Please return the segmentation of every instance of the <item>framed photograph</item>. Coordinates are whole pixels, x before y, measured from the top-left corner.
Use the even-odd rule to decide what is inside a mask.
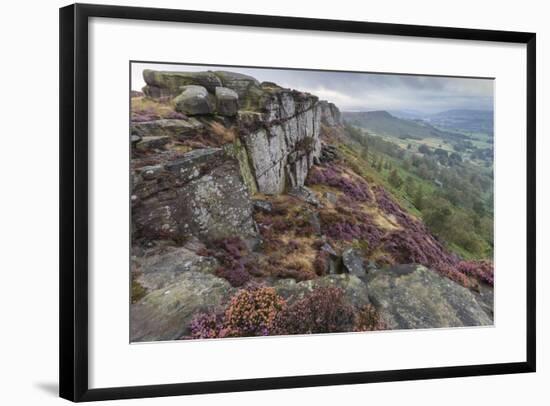
[[[60,9],[60,396],[73,401],[85,401],[516,373],[535,371],[535,33],[528,33],[286,17],[78,4]]]

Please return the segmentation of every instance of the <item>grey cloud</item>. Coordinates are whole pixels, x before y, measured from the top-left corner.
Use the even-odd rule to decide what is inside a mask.
[[[341,110],[357,111],[362,110],[414,110],[429,113],[452,109],[493,109],[494,83],[492,79],[482,79],[389,74],[295,70],[281,69],[227,67],[213,66],[152,64],[142,64],[134,63],[132,67],[132,89],[139,90],[144,84],[142,76],[143,69],[171,70],[176,71],[227,70],[251,75],[261,81],[272,81],[282,86],[307,91],[338,105]]]

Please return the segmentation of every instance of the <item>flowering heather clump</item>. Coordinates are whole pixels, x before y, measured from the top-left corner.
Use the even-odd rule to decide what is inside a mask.
[[[326,272],[328,268],[329,254],[325,251],[319,251],[314,261],[313,265],[315,272],[317,276],[323,276]]]
[[[354,320],[354,312],[353,308],[347,301],[342,289],[331,287],[323,287],[315,290],[307,296],[300,300],[288,306],[279,313],[274,323],[274,334],[306,334],[340,332],[352,331]]]
[[[261,287],[259,288],[239,291],[231,300],[224,314],[225,327],[229,336],[262,336],[270,334],[271,329],[276,316],[285,306],[285,301],[276,293],[275,289],[268,287]]]
[[[164,117],[167,119],[186,119],[188,118],[185,114],[175,111],[171,111]]]
[[[470,289],[476,287],[477,283],[473,280],[464,274],[458,271],[456,267],[445,264],[439,264],[435,269],[442,275],[463,286]]]
[[[245,269],[243,264],[239,262],[234,262],[232,266],[228,267],[221,267],[216,270],[215,274],[220,277],[225,279],[234,287],[239,287],[245,284],[250,281],[251,277],[249,273]]]
[[[448,252],[426,229],[414,230],[405,229],[392,232],[382,238],[382,243],[385,251],[392,255],[392,256],[397,263],[416,263],[434,269],[441,264],[452,266],[456,264],[458,260],[456,256]]]
[[[383,233],[374,223],[372,219],[368,214],[358,211],[353,211],[345,212],[341,209],[338,213],[326,212],[320,214],[323,232],[330,238],[334,240],[351,241],[357,239],[365,240],[371,248],[378,245],[382,237]]]
[[[249,272],[253,265],[248,258],[248,250],[245,243],[238,237],[233,237],[217,241],[213,246],[217,249],[210,250],[204,254],[215,257],[222,265],[215,271],[216,275],[225,279],[234,287],[239,287],[245,285],[251,278]]]
[[[416,220],[406,213],[391,197],[382,187],[374,186],[374,190],[378,206],[386,213],[394,216],[402,226],[404,230],[391,233],[384,237],[382,242],[385,250],[390,253],[396,262],[403,263],[418,263],[436,270],[441,274],[468,288],[473,288],[476,284],[472,278],[493,286],[493,264],[489,261],[460,261],[457,256],[447,251],[443,245],[432,235],[424,224]]]
[[[377,186],[373,187],[378,207],[388,215],[392,215],[396,218],[400,225],[406,228],[418,228],[419,225],[418,222],[405,212],[395,201],[384,188]]]
[[[191,331],[191,338],[197,339],[214,338],[218,338],[223,336],[223,314],[213,312],[211,313],[202,313],[195,316],[190,323],[189,327]]]
[[[462,261],[458,263],[457,268],[458,272],[475,278],[480,281],[493,286],[494,282],[494,269],[492,261],[482,260],[480,261]]]
[[[358,332],[363,331],[369,331],[382,330],[387,329],[387,325],[382,319],[380,315],[373,305],[369,304],[361,309],[355,313],[354,330]]]
[[[350,198],[356,201],[361,202],[371,201],[372,197],[368,183],[357,175],[353,180],[345,176],[344,172],[341,168],[334,164],[328,164],[324,166],[314,166],[310,171],[306,180],[306,185],[313,185],[317,184],[322,185],[326,185],[337,188]]]

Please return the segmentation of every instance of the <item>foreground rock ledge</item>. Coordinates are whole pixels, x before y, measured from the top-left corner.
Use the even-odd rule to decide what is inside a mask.
[[[427,268],[417,265],[400,265],[386,270],[376,270],[369,274],[368,281],[368,291],[370,300],[378,310],[390,329],[411,329],[493,325],[492,320],[483,310],[471,291]]]

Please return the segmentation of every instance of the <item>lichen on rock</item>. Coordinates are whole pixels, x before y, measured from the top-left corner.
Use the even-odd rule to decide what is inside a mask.
[[[370,299],[388,325],[392,329],[408,329],[477,326],[491,325],[492,321],[480,305],[471,291],[434,271],[419,265],[401,265],[385,270],[377,270],[369,273],[367,287]]]

